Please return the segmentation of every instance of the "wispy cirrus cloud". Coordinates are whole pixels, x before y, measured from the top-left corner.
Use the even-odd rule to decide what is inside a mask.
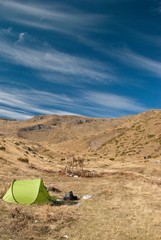
[[[73,30],[78,31],[86,31],[87,29],[91,31],[96,31],[96,27],[98,22],[102,20],[105,17],[97,14],[86,14],[73,8],[66,5],[60,5],[52,4],[51,6],[46,4],[37,4],[25,2],[8,0],[6,1],[0,0],[0,5],[2,10],[1,15],[4,18],[11,21],[19,24],[42,29],[51,30],[67,33],[73,33]],[[12,14],[7,14],[10,12]]]
[[[15,116],[22,119],[28,118],[38,114],[71,114],[75,114],[69,111],[63,110],[57,110],[60,106],[65,108],[69,105],[73,105],[73,100],[69,97],[63,94],[56,94],[48,92],[32,89],[26,89],[28,90],[16,88],[14,89],[2,87],[0,91],[0,106],[1,104],[0,115],[1,117],[5,115],[5,116],[9,117],[16,118]]]
[[[19,32],[18,40],[15,42],[16,44],[24,42],[25,37],[26,33],[22,32],[20,34]]]
[[[161,2],[160,0],[159,9],[159,13],[161,13]]]
[[[99,14],[85,13],[66,4],[65,5],[51,4],[24,2],[16,0],[12,1],[10,0],[4,1],[0,0],[1,18],[4,19],[11,20],[11,23],[21,24],[24,28],[24,30],[17,34],[17,39],[14,35],[12,28],[8,28],[12,41],[7,34],[6,38],[0,34],[0,57],[9,63],[19,66],[24,66],[36,71],[36,72],[42,79],[53,82],[57,81],[68,82],[86,82],[90,83],[99,81],[109,83],[116,80],[116,76],[111,66],[108,67],[108,64],[101,62],[95,59],[75,56],[70,53],[66,53],[48,45],[48,42],[44,47],[44,43],[39,39],[35,39],[26,32],[25,28],[26,24],[30,29],[35,26],[36,30],[51,30],[60,32],[64,34],[69,34],[75,37],[79,43],[79,35],[83,35],[86,30],[89,30],[86,36],[87,40],[89,32],[93,31],[98,33],[100,30],[99,23],[108,17]],[[14,44],[12,43],[14,38]]]
[[[99,106],[104,108],[105,111],[107,107],[107,111],[110,109],[122,111],[132,112],[130,111],[137,112],[143,111],[147,108],[134,99],[130,97],[118,95],[118,94],[109,93],[105,93],[93,91],[86,91],[84,97],[90,104],[94,104],[98,107]]]
[[[49,76],[53,75],[53,82],[54,80],[54,73],[57,77],[58,74],[63,76],[66,75],[66,81],[68,81],[70,76],[75,77],[75,81],[81,79],[81,81],[91,79],[94,81],[110,81],[115,80],[115,76],[111,69],[104,64],[96,60],[91,60],[80,57],[74,56],[70,54],[64,53],[57,50],[48,46],[43,47],[42,43],[39,47],[35,48],[34,46],[30,46],[26,44],[17,44],[23,42],[26,33],[20,33],[17,40],[14,44],[10,42],[3,38],[0,38],[0,53],[1,59],[6,59],[9,63],[16,64],[22,66],[28,67],[39,72],[44,77],[48,71]]]
[[[25,119],[31,117],[35,115],[41,115],[43,114],[48,115],[52,114],[67,115],[79,115],[100,117],[107,116],[113,117],[129,113],[144,111],[147,108],[134,99],[126,96],[121,96],[116,94],[85,90],[83,91],[78,91],[79,98],[73,94],[68,96],[68,95],[61,93],[53,93],[45,91],[32,89],[11,89],[8,87],[3,87],[0,91],[0,105],[2,106],[0,112],[0,117],[4,116],[21,119]]]
[[[114,50],[113,52],[109,53],[110,55],[123,63],[133,68],[144,70],[144,74],[152,72],[151,73],[154,75],[158,77],[161,77],[161,61],[154,60],[132,51],[131,50],[126,48],[127,49]]]
[[[2,27],[1,32],[5,34],[10,34],[12,30],[12,28],[10,27],[8,28],[3,28]]]
[[[18,120],[19,119],[23,120],[24,119],[28,119],[33,117],[33,115],[26,113],[28,112],[18,110],[18,109],[7,108],[1,107],[0,112],[0,118],[4,118],[2,117],[14,119]]]
[[[159,0],[156,1],[157,7],[153,8],[153,12],[156,14],[160,14],[161,12],[161,1]]]

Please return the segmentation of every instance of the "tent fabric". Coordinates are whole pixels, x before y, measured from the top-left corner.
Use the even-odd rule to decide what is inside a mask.
[[[40,177],[39,179],[27,180],[14,180],[6,193],[3,197],[2,199],[7,202],[12,203],[17,203],[26,205],[37,204],[42,204],[47,203],[51,201],[56,201],[56,199],[50,196],[45,187],[42,179]]]

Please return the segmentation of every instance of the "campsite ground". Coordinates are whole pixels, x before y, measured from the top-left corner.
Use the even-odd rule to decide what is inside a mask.
[[[57,117],[37,118],[23,122],[16,122],[0,120],[0,196],[2,196],[8,188],[13,179],[30,179],[42,177],[46,186],[53,186],[61,190],[61,192],[50,192],[50,194],[58,198],[63,196],[71,190],[80,198],[77,205],[63,205],[59,206],[43,205],[39,206],[35,205],[27,206],[23,206],[6,203],[0,199],[0,239],[5,240],[51,240],[55,239],[60,240],[66,239],[77,240],[104,240],[108,239],[113,240],[161,240],[161,144],[161,111],[157,111],[119,120],[109,120],[92,121],[68,117],[61,120]],[[72,153],[76,155],[81,154],[84,159],[84,170],[88,170],[92,174],[87,177],[73,177],[64,175],[62,171],[65,167]],[[41,120],[45,124],[52,124],[50,129],[33,130],[33,126],[39,126]],[[90,194],[92,198],[86,200],[82,199],[82,195]],[[23,129],[30,126],[30,131],[19,131],[19,128]]]
[[[101,239],[126,240],[133,239],[144,240],[161,239],[161,205],[160,201],[161,197],[161,179],[157,177],[160,170],[160,164],[159,160],[150,159],[144,164],[145,159],[135,162],[133,158],[133,163],[127,161],[126,168],[122,166],[120,162],[112,162],[102,170],[102,163],[96,165],[94,161],[88,168],[98,171],[103,174],[99,177],[88,178],[63,176],[58,173],[48,172],[39,171],[32,169],[27,173],[28,164],[22,163],[25,165],[22,169],[21,162],[16,167],[15,173],[15,166],[11,167],[11,173],[6,184],[6,178],[1,179],[1,189],[7,188],[11,179],[17,176],[20,178],[32,178],[40,176],[44,179],[46,186],[54,186],[62,191],[59,193],[50,193],[57,197],[62,197],[67,192],[71,190],[80,197],[89,193],[93,198],[85,200],[81,198],[78,205],[68,206],[69,205],[55,206],[46,205],[42,206],[22,206],[0,202],[0,231],[1,239],[7,240],[12,239],[36,240],[40,239],[45,240],[59,239],[86,240],[94,239],[103,240]],[[4,167],[1,165],[1,169],[6,174]]]

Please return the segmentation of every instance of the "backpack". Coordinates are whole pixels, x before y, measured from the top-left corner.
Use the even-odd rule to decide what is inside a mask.
[[[78,200],[78,197],[73,195],[73,192],[71,191],[67,193],[66,193],[63,199],[66,200]]]

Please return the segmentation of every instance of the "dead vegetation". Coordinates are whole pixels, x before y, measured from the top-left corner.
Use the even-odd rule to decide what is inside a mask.
[[[23,240],[21,239],[27,240],[48,239],[50,238],[61,239],[62,236],[60,232],[64,227],[64,226],[69,227],[72,223],[72,222],[77,220],[77,217],[75,213],[75,209],[69,206],[61,206],[57,207],[47,206],[32,206],[28,207],[18,206],[17,207],[10,205],[10,209],[3,203],[3,210],[1,209],[2,214],[3,212],[3,221],[5,216],[5,222],[0,220],[0,231],[1,239],[12,239]]]
[[[21,157],[17,158],[17,160],[23,162],[23,163],[27,163],[28,164],[29,163],[29,159],[27,158],[26,158]]]
[[[124,173],[114,172],[116,173],[104,175],[101,179],[94,178],[90,179],[80,178],[73,182],[73,178],[65,178],[65,183],[59,183],[59,187],[64,191],[68,189],[72,188],[76,194],[79,193],[80,197],[84,194],[88,193],[92,194],[92,198],[88,200],[79,200],[80,206],[52,206],[48,205],[40,206],[23,206],[8,204],[4,202],[0,202],[0,212],[1,216],[0,221],[0,234],[2,239],[7,240],[12,239],[23,240],[40,240],[65,239],[64,235],[71,239],[81,240],[90,239],[99,239],[97,240],[108,239],[122,240],[137,239],[142,240],[161,239],[161,232],[160,228],[161,224],[160,216],[161,212],[160,201],[161,196],[160,183],[147,181],[142,177],[136,174]],[[57,183],[64,178],[60,177],[55,177],[55,183],[57,178]]]
[[[98,173],[94,170],[84,169],[86,164],[88,161],[82,156],[69,155],[64,158],[63,157],[63,161],[65,161],[65,167],[64,169],[59,171],[60,174],[62,175],[74,177],[100,177],[101,175],[102,174]]]
[[[4,240],[51,240],[55,239],[60,240],[66,239],[79,240],[101,240],[105,239],[116,240],[161,240],[161,205],[160,201],[161,197],[161,111],[154,111],[120,119],[88,119],[79,117],[41,116],[25,121],[11,121],[6,123],[5,120],[0,121],[0,197],[2,197],[9,187],[13,179],[30,179],[42,177],[51,195],[57,198],[62,198],[64,194],[72,190],[80,199],[77,205],[70,206],[66,205],[57,206],[45,205],[21,206],[4,202],[0,198],[0,238]],[[31,131],[23,131],[23,139],[17,138],[17,130],[27,128]],[[91,199],[83,200],[82,196],[87,194],[92,195]],[[51,124],[51,128],[43,127]]]

